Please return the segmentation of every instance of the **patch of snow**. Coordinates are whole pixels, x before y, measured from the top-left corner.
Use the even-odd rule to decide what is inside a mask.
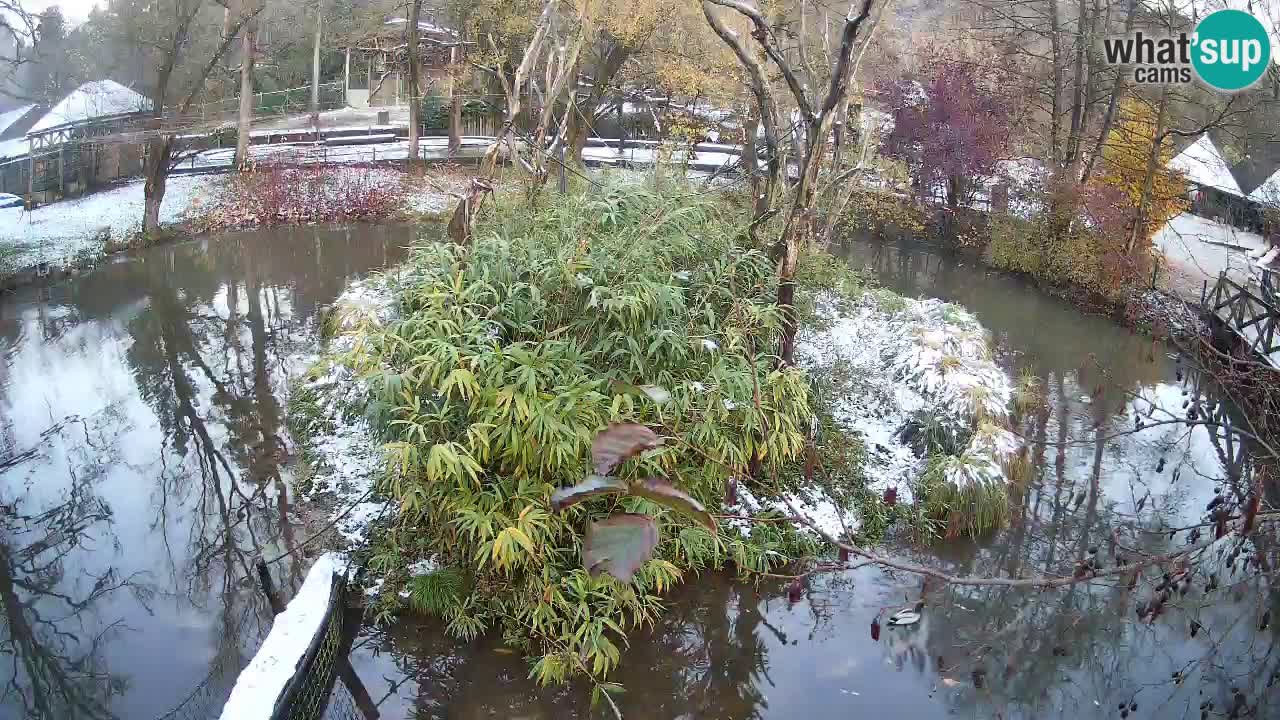
[[[151,101],[139,93],[111,80],[85,82],[65,97],[30,128],[28,134],[63,125],[103,117],[147,110],[151,108]]]
[[[442,568],[433,555],[433,557],[420,560],[410,565],[406,569],[411,577],[415,577],[427,575]]]
[[[33,109],[35,105],[29,104],[16,109],[0,113],[0,134],[2,134],[12,125]]]
[[[283,612],[274,619],[270,632],[246,668],[240,673],[220,716],[224,720],[249,720],[270,718],[277,700],[305,655],[316,633],[322,625],[327,615],[334,575],[345,573],[348,568],[344,557],[338,554],[328,553],[321,556],[310,569],[302,586]]]
[[[351,368],[336,362],[329,366],[326,373],[303,384],[320,399],[320,416],[315,424],[332,430],[309,437],[307,443],[315,470],[304,498],[312,499],[322,495],[333,500],[329,521],[349,545],[361,545],[367,540],[371,528],[387,511],[389,503],[373,496],[373,490],[383,470],[384,462],[381,446],[362,411],[367,401],[367,387]],[[335,303],[332,320],[336,325],[336,334],[327,349],[339,355],[352,349],[355,343],[353,332],[370,324],[379,325],[393,319],[395,308],[387,277],[381,276],[353,282]]]
[[[83,197],[40,206],[30,212],[18,207],[0,210],[0,245],[11,245],[18,251],[12,260],[15,267],[23,267],[45,262],[57,264],[65,262],[80,254],[101,252],[105,240],[122,241],[141,228],[144,204],[144,182],[140,180]],[[160,213],[161,224],[178,222],[197,198],[208,191],[218,179],[204,176],[171,176],[168,181]]]

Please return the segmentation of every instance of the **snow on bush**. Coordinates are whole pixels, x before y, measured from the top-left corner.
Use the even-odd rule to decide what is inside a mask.
[[[877,491],[897,487],[899,500],[906,501],[928,463],[911,449],[912,436],[931,435],[924,444],[941,462],[944,481],[961,489],[1004,481],[1003,463],[1019,451],[1020,442],[1006,427],[1013,390],[1010,378],[992,359],[986,331],[972,314],[957,306],[934,300],[910,300],[868,291],[853,306],[840,308],[833,302],[820,303],[824,330],[810,333],[801,344],[802,361],[812,373],[838,373],[845,378],[835,412],[838,422],[862,435],[866,449],[868,486]],[[938,454],[938,447],[949,447],[950,452]]]

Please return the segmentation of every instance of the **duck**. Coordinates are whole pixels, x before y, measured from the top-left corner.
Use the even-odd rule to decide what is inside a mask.
[[[891,615],[888,620],[888,624],[892,626],[902,626],[915,624],[920,621],[921,617],[920,609],[921,603],[913,607],[906,607],[899,610]]]

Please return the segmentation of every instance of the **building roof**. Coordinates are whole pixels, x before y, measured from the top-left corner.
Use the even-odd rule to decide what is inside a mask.
[[[1201,135],[1197,140],[1172,159],[1169,164],[1170,169],[1181,171],[1190,182],[1241,197],[1245,196],[1233,175],[1230,167],[1206,132]]]
[[[1256,202],[1268,205],[1280,207],[1280,170],[1276,170],[1270,177],[1265,180],[1256,188],[1248,194],[1248,198]]]
[[[25,115],[36,107],[35,105],[26,105],[0,114],[0,138],[7,137],[9,128],[19,122]]]
[[[417,20],[417,30],[427,36],[435,36],[447,38],[447,40],[457,40],[458,33],[455,29],[439,26],[429,20],[423,20]],[[408,19],[404,18],[390,18],[384,24],[388,24],[388,26],[403,26],[403,24],[408,24]]]
[[[111,80],[85,82],[55,105],[28,130],[29,134],[64,125],[84,122],[92,119],[119,115],[147,110],[151,108],[151,100],[133,90]]]

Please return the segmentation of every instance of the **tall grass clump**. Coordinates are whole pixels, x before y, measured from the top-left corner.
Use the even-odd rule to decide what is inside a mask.
[[[715,513],[727,504],[733,482],[796,477],[813,417],[810,387],[802,370],[777,367],[778,312],[773,265],[764,252],[745,245],[747,218],[717,200],[676,185],[665,196],[628,184],[583,195],[541,195],[534,211],[524,197],[498,199],[482,218],[470,248],[434,242],[418,246],[395,284],[395,320],[354,325],[357,338],[341,361],[358,371],[369,389],[368,415],[386,442],[388,469],[383,488],[399,507],[397,523],[375,545],[375,566],[403,568],[424,558],[451,574],[444,578],[407,580],[411,607],[442,618],[449,631],[463,638],[494,629],[533,658],[532,674],[543,682],[558,682],[578,672],[600,679],[616,666],[629,629],[654,622],[663,592],[703,570],[731,567],[745,573],[766,571],[813,547],[786,523],[756,523],[743,530],[720,518],[717,533],[640,496],[598,496],[557,513],[551,493],[591,476],[591,440],[611,423],[639,423],[655,430],[664,442],[623,464],[621,478],[662,477]],[[659,520],[658,548],[629,583],[584,570],[580,556],[587,523],[616,511],[646,514]]]

